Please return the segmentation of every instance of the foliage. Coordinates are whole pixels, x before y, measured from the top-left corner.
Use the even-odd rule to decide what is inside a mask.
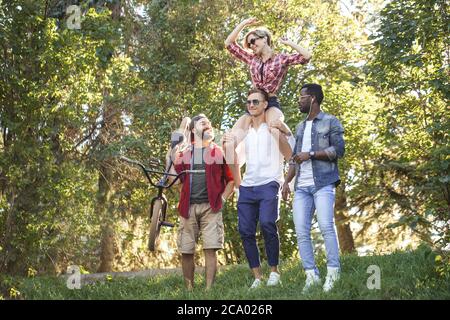
[[[266,299],[270,300],[283,299],[291,300],[316,299],[396,299],[449,299],[450,279],[439,277],[434,268],[434,258],[436,254],[426,247],[422,247],[418,250],[407,252],[395,252],[389,255],[360,257],[346,254],[343,258],[341,279],[337,282],[335,288],[329,293],[324,293],[320,287],[314,288],[311,293],[305,295],[301,293],[304,285],[305,274],[299,267],[297,258],[282,263],[281,267],[283,286],[271,288],[265,286],[259,290],[249,291],[248,288],[253,280],[246,265],[236,265],[220,270],[214,287],[208,291],[204,290],[204,276],[196,273],[195,282],[195,288],[192,293],[185,290],[181,275],[162,275],[149,278],[122,279],[118,278],[110,278],[105,281],[85,285],[79,290],[69,290],[63,280],[45,277],[24,279],[11,279],[7,282],[9,286],[15,285],[16,290],[20,291],[23,299],[137,299],[154,300],[175,299],[192,300],[215,299],[219,300],[226,299],[230,300],[243,299]],[[367,288],[368,278],[372,275],[366,271],[371,264],[380,267],[380,289],[371,290]],[[319,268],[322,273],[322,279],[326,271],[326,265],[323,255],[319,262]],[[270,271],[265,265],[263,269],[265,276]]]
[[[171,266],[177,262],[173,232],[163,233],[165,252],[147,253],[146,248],[150,196],[154,194],[139,170],[117,161],[117,155],[124,154],[146,162],[151,157],[163,159],[170,135],[184,116],[207,113],[219,134],[228,129],[243,112],[243,102],[250,84],[247,68],[228,54],[222,43],[237,23],[250,16],[257,16],[274,34],[275,51],[292,52],[279,44],[278,39],[285,35],[312,50],[314,59],[308,65],[291,67],[279,95],[288,125],[293,129],[303,117],[297,110],[298,87],[307,82],[319,82],[325,89],[324,110],[337,116],[344,125],[347,153],[340,163],[343,224],[351,222],[357,248],[373,244],[373,249],[390,251],[398,247],[397,240],[414,239],[405,227],[412,227],[417,236],[441,249],[449,244],[449,125],[447,113],[448,89],[448,6],[445,1],[424,1],[405,0],[389,2],[377,16],[367,10],[367,1],[354,1],[359,4],[351,16],[342,15],[339,1],[211,1],[167,1],[79,1],[82,11],[81,30],[67,29],[65,7],[69,1],[45,1],[9,0],[0,5],[0,36],[2,48],[0,70],[0,267],[2,274],[63,273],[69,265],[76,264],[91,272],[96,269],[104,246],[105,224],[115,232],[109,241],[114,242],[113,266],[116,270]],[[222,258],[226,263],[246,262],[238,232],[234,198],[224,210],[226,246]],[[281,206],[280,232],[282,261],[287,261],[297,252],[290,202]],[[170,221],[176,220],[177,189],[168,192]],[[380,22],[375,28],[369,21],[371,16]],[[376,29],[368,42],[368,27]],[[375,233],[369,232],[374,225],[379,225]],[[442,249],[442,261],[448,261]]]
[[[448,80],[449,64],[449,55],[448,30],[449,26],[448,5],[445,1],[414,1],[404,0],[390,3],[380,13],[380,26],[373,36],[375,52],[369,63],[370,83],[379,93],[384,106],[377,115],[377,121],[379,128],[377,139],[383,148],[379,156],[380,165],[371,172],[372,177],[378,177],[375,181],[381,188],[380,196],[386,196],[380,210],[391,212],[397,207],[402,216],[392,227],[408,225],[423,239],[438,248],[444,248],[449,244],[450,234],[449,226],[450,208],[449,185],[449,139],[450,125],[448,113],[449,84]]]

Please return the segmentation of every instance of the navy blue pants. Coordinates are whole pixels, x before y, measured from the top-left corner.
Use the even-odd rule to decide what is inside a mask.
[[[280,186],[275,180],[265,185],[253,187],[248,187],[240,186],[239,191],[239,197],[237,205],[238,213],[238,227],[246,255],[250,268],[255,268],[260,266],[260,259],[256,239],[256,231],[258,220],[263,235],[268,262],[269,266],[277,266],[279,263],[279,251],[280,247],[278,231],[276,223],[279,217],[279,202]]]
[[[277,97],[275,96],[271,96],[273,97],[269,97],[268,104],[268,108],[273,107],[275,107],[281,110],[281,106],[280,105]]]

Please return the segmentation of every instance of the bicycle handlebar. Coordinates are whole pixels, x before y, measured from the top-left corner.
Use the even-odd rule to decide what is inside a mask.
[[[205,173],[205,170],[185,170],[177,174],[172,174],[172,173],[155,170],[152,170],[145,167],[142,163],[135,160],[130,159],[124,156],[119,156],[120,159],[130,163],[133,164],[140,166],[144,172],[149,182],[154,186],[158,188],[165,188],[169,189],[183,174],[190,173]],[[150,173],[155,174],[159,174],[163,175],[163,177],[158,183],[154,183],[151,178],[149,174]],[[168,184],[166,184],[167,178],[168,176],[175,177],[173,181]],[[159,160],[155,159],[158,163],[158,165],[160,164]],[[152,163],[156,161],[152,159]]]

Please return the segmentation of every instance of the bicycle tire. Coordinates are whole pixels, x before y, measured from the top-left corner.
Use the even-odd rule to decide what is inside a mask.
[[[149,234],[148,249],[151,251],[155,251],[156,247],[156,243],[159,237],[159,236],[161,225],[160,221],[162,216],[162,208],[163,204],[161,200],[155,200],[153,207],[153,210],[151,218],[150,229]]]

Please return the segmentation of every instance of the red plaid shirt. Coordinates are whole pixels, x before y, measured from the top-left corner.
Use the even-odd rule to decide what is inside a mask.
[[[299,53],[291,54],[285,54],[283,53],[274,55],[264,63],[261,58],[245,50],[235,43],[234,42],[227,46],[228,51],[235,57],[240,60],[249,65],[253,85],[258,88],[270,93],[276,94],[280,88],[283,80],[285,77],[287,72],[288,66],[298,64],[305,64],[309,62],[309,60]]]

